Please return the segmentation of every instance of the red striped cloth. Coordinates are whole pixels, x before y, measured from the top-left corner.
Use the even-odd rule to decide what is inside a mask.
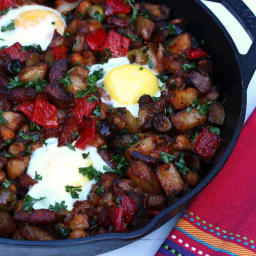
[[[233,152],[224,167],[211,183],[195,198],[183,216],[177,224],[155,256],[168,256],[172,255],[181,256],[192,256],[196,255],[203,256],[217,256],[232,255],[247,256],[256,255],[256,155],[256,110],[249,119],[243,129],[238,142]]]

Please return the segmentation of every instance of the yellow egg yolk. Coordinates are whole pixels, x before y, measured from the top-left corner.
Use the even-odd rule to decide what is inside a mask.
[[[158,88],[159,84],[158,80],[155,74],[150,70],[140,65],[134,64],[126,64],[115,68],[110,71],[107,75],[104,81],[104,86],[111,98],[117,102],[124,105],[130,105],[138,103],[139,98],[143,95],[146,94],[153,96],[158,92]]]
[[[52,21],[52,22],[53,23],[48,25],[54,25],[57,31],[61,34],[63,34],[65,29],[65,25],[63,20],[55,13],[50,11],[51,10],[44,10],[34,9],[32,10],[26,11],[22,13],[19,17],[15,19],[15,27],[22,27],[23,29],[27,29],[29,28],[37,25],[48,19]]]

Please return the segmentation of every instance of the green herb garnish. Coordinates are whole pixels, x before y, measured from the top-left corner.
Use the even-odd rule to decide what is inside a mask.
[[[88,176],[86,177],[90,180],[96,179],[94,180],[99,181],[100,177],[101,177],[102,173],[98,171],[91,165],[92,166],[79,168],[79,173],[83,175],[84,176]]]
[[[132,10],[131,20],[133,23],[136,19],[137,15],[137,10],[134,5],[135,1],[136,0],[125,0],[125,3],[127,3],[131,6]]]
[[[87,102],[93,103],[92,102],[100,100],[96,97],[97,96],[91,95],[92,96],[88,97]]]
[[[24,211],[28,211],[31,210],[34,204],[46,198],[47,197],[41,197],[38,199],[34,198],[29,195],[28,195],[24,198],[24,202],[23,209]]]
[[[41,92],[44,87],[48,84],[47,81],[43,80],[42,80],[39,78],[38,78],[34,80],[29,82],[25,85],[25,88],[31,87],[35,88],[37,92]]]
[[[171,161],[173,161],[176,157],[173,155],[169,154],[165,152],[161,152],[160,155],[163,162],[167,164]]]
[[[41,130],[40,126],[32,122],[30,122],[30,130],[34,131],[37,130],[35,131],[40,131]]]
[[[2,184],[2,187],[5,188],[9,188],[11,184],[11,181],[7,179],[6,178]]]
[[[0,12],[0,16],[2,16],[6,14],[7,12],[8,14],[9,8],[7,8],[5,9],[4,10]]]
[[[39,181],[42,180],[42,176],[41,175],[37,173],[37,170],[35,173],[35,180]]]
[[[178,162],[176,160],[175,164],[177,167],[179,171],[182,175],[185,175],[189,170],[189,169],[186,165],[184,158],[184,154],[183,152],[180,156],[180,158]]]
[[[25,85],[25,82],[19,80],[18,76],[15,77],[10,79],[9,80],[7,87],[9,89],[13,89],[21,87]]]
[[[13,30],[15,30],[15,24],[14,20],[11,20],[11,21],[8,25],[4,26],[1,27],[1,32],[5,32]]]
[[[57,213],[60,213],[61,210],[65,210],[67,209],[67,205],[65,205],[65,201],[61,201],[61,203],[55,202],[55,205],[54,206],[50,204],[48,209],[53,211]]]
[[[214,133],[218,136],[220,136],[221,133],[219,128],[215,127],[210,127],[210,131],[213,133]]]
[[[8,122],[7,121],[3,116],[3,112],[4,111],[0,110],[0,126],[3,125],[4,125]]]
[[[76,151],[75,147],[73,146],[72,146],[68,141],[66,145],[70,150],[75,151]]]
[[[77,193],[82,191],[81,186],[78,186],[78,187],[66,185],[65,188],[66,192],[69,192],[70,193],[72,198],[75,199],[79,198],[79,193]]]
[[[98,195],[100,195],[104,193],[104,188],[105,187],[101,186],[99,187],[95,190],[95,193]]]
[[[89,155],[89,153],[82,153],[83,160],[84,159],[86,159]]]
[[[196,64],[194,63],[184,63],[186,64],[182,64],[184,65],[182,66],[184,71],[189,71],[187,70],[195,69],[196,68]]]
[[[38,141],[39,137],[39,135],[37,134],[30,135],[26,134],[21,131],[20,131],[18,135],[24,140],[28,141],[32,141],[34,142]]]
[[[153,69],[151,68],[153,68],[153,63],[148,54],[147,57],[146,56],[147,60],[147,61],[149,68]]]
[[[93,112],[93,113],[96,117],[100,117],[101,115],[101,109],[100,105],[97,105]]]

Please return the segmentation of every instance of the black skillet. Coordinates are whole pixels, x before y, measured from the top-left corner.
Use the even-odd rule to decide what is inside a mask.
[[[214,77],[215,84],[219,86],[222,96],[227,99],[224,105],[226,112],[226,118],[222,132],[223,142],[216,158],[209,168],[209,174],[202,180],[198,186],[175,203],[163,211],[142,228],[133,232],[125,233],[111,233],[80,239],[72,240],[46,241],[27,241],[6,239],[0,238],[0,255],[7,256],[14,256],[18,255],[27,256],[86,256],[96,255],[122,247],[149,233],[164,224],[172,217],[195,195],[212,180],[214,176],[218,173],[228,158],[235,145],[244,122],[246,107],[246,95],[249,82],[256,68],[256,18],[241,0],[210,0],[224,4],[231,13],[236,17],[246,30],[254,41],[249,51],[246,55],[240,55],[230,36],[214,14],[198,0],[156,0],[151,2],[168,4],[169,6],[179,10],[182,16],[187,22],[189,31],[194,31],[202,35],[205,40],[205,47],[213,58],[215,68]]]

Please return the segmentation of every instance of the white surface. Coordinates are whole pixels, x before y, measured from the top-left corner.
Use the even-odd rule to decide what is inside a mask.
[[[157,251],[166,238],[178,219],[181,214],[180,213],[159,229],[152,233],[129,245],[117,250],[107,253],[98,256],[153,256]],[[251,41],[248,36],[241,36],[241,30],[237,26],[237,21],[235,21],[228,15],[224,12],[219,11],[219,4],[213,4],[211,3],[209,7],[214,11],[214,13],[218,12],[218,18],[220,19],[227,29],[236,43],[240,52],[242,53],[246,53],[251,43]],[[256,72],[249,86],[248,91],[248,105],[247,107],[246,120],[252,112],[256,105]],[[251,9],[252,7],[254,12],[256,15],[256,9],[255,0],[243,0]]]

